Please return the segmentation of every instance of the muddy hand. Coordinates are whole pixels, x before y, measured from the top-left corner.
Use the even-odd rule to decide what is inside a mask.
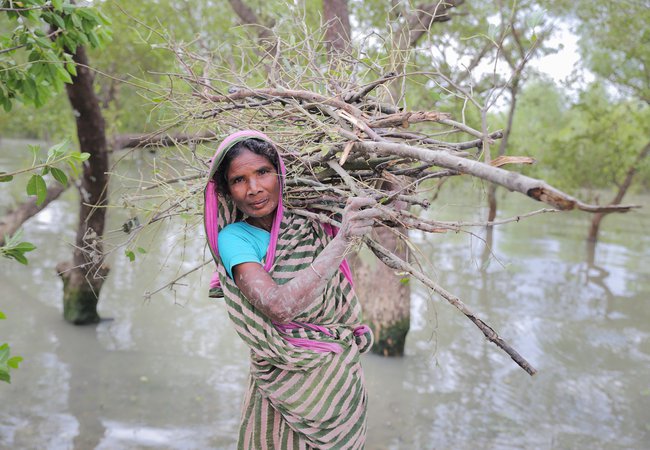
[[[382,216],[382,212],[376,208],[370,207],[376,205],[376,201],[370,198],[356,197],[348,198],[343,214],[342,223],[340,233],[348,241],[355,237],[365,235],[371,231],[375,220]]]

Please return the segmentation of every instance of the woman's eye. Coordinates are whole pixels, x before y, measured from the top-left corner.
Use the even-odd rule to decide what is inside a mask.
[[[239,177],[232,179],[231,182],[232,185],[236,184],[242,181],[243,179],[242,177]]]
[[[270,172],[268,169],[264,168],[259,170],[259,174],[262,175],[266,174]]]

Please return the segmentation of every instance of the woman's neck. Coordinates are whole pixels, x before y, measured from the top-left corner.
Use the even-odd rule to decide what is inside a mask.
[[[254,218],[250,217],[246,219],[246,222],[251,225],[264,230],[270,232],[272,227],[273,221],[273,217],[267,217],[258,218]]]

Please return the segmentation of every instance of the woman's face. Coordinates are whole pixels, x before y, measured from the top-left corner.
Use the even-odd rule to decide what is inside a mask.
[[[264,156],[256,154],[245,149],[232,160],[226,175],[226,179],[231,197],[238,209],[249,217],[249,223],[265,229],[270,230],[278,203],[280,186],[278,176],[272,163]]]

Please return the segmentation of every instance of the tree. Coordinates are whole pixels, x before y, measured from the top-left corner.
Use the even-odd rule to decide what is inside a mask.
[[[104,224],[108,163],[103,119],[93,87],[93,75],[89,66],[84,45],[97,47],[110,38],[109,19],[94,8],[76,5],[68,0],[51,1],[31,0],[21,4],[5,1],[1,3],[8,19],[17,25],[12,35],[2,35],[0,78],[4,82],[0,86],[0,102],[6,111],[10,110],[16,98],[40,108],[55,93],[65,88],[76,117],[78,138],[81,150],[91,156],[84,165],[80,185],[80,217],[73,262],[57,267],[64,281],[64,318],[75,324],[93,323],[100,319],[95,308],[106,270],[103,264],[103,254],[100,240]],[[44,192],[44,184],[39,181],[35,191]],[[23,64],[15,64],[18,59],[24,59]]]
[[[616,3],[603,1],[589,2],[583,1],[573,2],[567,7],[571,17],[577,19],[576,30],[580,37],[579,46],[588,68],[594,73],[619,90],[621,95],[633,101],[641,102],[641,114],[650,107],[650,49],[647,43],[650,38],[650,32],[647,27],[650,16],[650,8],[645,0]],[[616,193],[609,204],[616,205],[622,201],[642,163],[650,153],[650,134],[646,128],[639,133],[640,143],[636,144],[634,157],[628,160],[624,174],[615,181],[618,188]],[[588,240],[593,242],[597,241],[601,222],[606,214],[596,214],[592,219]],[[635,106],[631,110],[635,114],[639,112]]]

